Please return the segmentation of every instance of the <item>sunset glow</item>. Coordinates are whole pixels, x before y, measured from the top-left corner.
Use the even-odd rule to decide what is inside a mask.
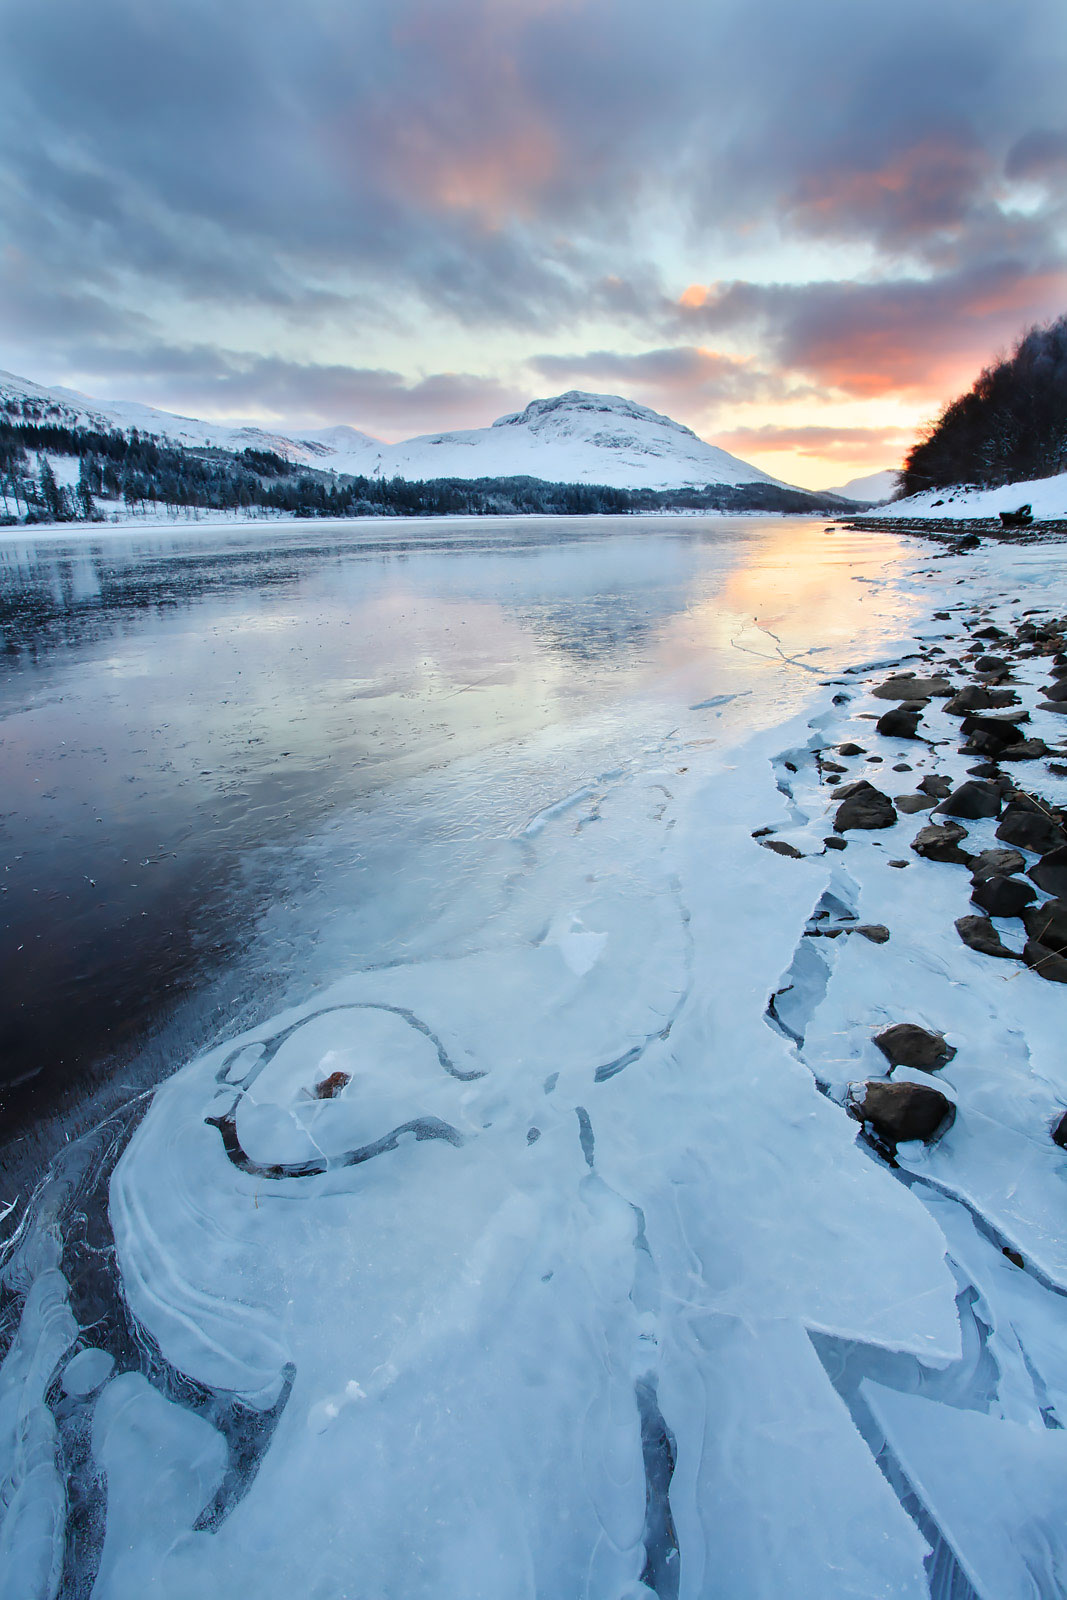
[[[784,6],[672,4],[661,17],[627,0],[475,0],[300,8],[275,0],[257,10],[254,49],[240,17],[167,0],[147,11],[58,0],[7,14],[0,166],[6,194],[0,243],[0,366],[34,379],[202,416],[299,425],[347,423],[382,439],[487,423],[535,397],[574,388],[621,394],[666,413],[777,476],[814,488],[897,463],[918,429],[1029,325],[1058,315],[1067,301],[1062,93],[1067,66],[1064,12],[1053,0],[1027,0],[1025,28],[1008,5],[930,8],[911,0],[843,27],[838,7],[818,0],[798,32]]]

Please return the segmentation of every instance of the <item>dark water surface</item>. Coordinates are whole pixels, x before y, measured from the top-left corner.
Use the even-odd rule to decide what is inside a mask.
[[[753,674],[782,673],[781,639],[809,649],[823,626],[839,639],[855,632],[860,563],[895,557],[894,539],[823,532],[823,524],[781,519],[621,518],[451,521],[413,524],[254,525],[0,542],[0,1072],[4,1140],[16,1140],[114,1074],[191,995],[207,996],[191,1034],[218,1032],[255,999],[248,976],[228,992],[219,979],[235,968],[257,918],[277,900],[295,849],[333,816],[363,807],[465,757],[591,717],[625,719],[638,735],[642,704],[664,683],[749,693]]]

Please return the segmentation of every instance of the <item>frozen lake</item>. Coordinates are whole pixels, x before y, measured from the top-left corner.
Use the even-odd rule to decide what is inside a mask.
[[[141,1083],[166,1070],[166,1052],[143,1054],[169,1018],[190,1046],[252,1013],[266,991],[298,992],[310,961],[318,976],[390,957],[466,884],[493,875],[492,840],[605,769],[637,761],[669,736],[722,738],[782,718],[810,689],[811,667],[828,668],[885,626],[886,598],[858,580],[864,568],[900,559],[896,539],[824,532],[822,523],[779,519],[617,518],[222,527],[0,540],[0,849],[2,853],[0,1067],[8,1139],[42,1123],[111,1079]],[[730,693],[741,700],[690,714],[689,705]],[[316,875],[327,881],[308,923]],[[339,922],[341,948],[322,949]]]
[[[960,784],[971,763],[947,698],[926,701],[919,737],[877,729],[889,665],[941,663],[962,684],[976,645],[1064,604],[1058,547],[993,547],[962,558],[807,522],[689,519],[545,522],[234,529],[6,545],[5,803],[9,1072],[28,1062],[5,1158],[0,1290],[0,1600],[229,1600],[712,1600],[1051,1600],[1064,1591],[1063,1498],[1067,1488],[1063,1154],[1050,1135],[1064,1108],[1062,987],[1015,961],[989,960],[955,934],[971,885],[961,864],[919,859],[911,836],[934,801],[919,780]],[[940,1138],[875,1147],[846,1110],[854,1088],[886,1083],[877,1030],[900,1020],[945,1033]],[[829,836],[846,770],[897,795],[884,829]],[[1013,683],[1036,702],[1048,658],[1018,646]],[[990,815],[967,824],[975,849],[999,838]],[[1063,727],[1035,703],[1033,726],[1052,744]],[[1033,776],[1063,798],[1060,761]],[[894,1087],[930,1077],[901,1066]]]

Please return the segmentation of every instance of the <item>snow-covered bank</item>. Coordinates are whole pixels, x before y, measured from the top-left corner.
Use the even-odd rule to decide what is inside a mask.
[[[152,1594],[491,1597],[882,1597],[1053,1596],[1061,1588],[1064,1411],[1062,1161],[1048,1128],[1067,1098],[1060,986],[964,947],[951,924],[967,908],[967,873],[910,852],[922,811],[831,849],[835,764],[895,795],[934,773],[958,781],[975,758],[955,753],[956,724],[935,700],[923,712],[930,744],[873,732],[888,703],[869,694],[895,664],[926,672],[920,650],[957,652],[967,628],[1041,606],[1067,611],[1057,553],[1032,546],[921,566],[909,583],[918,630],[877,650],[878,663],[813,686],[803,712],[752,738],[709,697],[629,766],[589,773],[498,841],[511,866],[485,916],[458,905],[419,949],[344,979],[186,1067],[160,1089],[109,1185],[118,1272],[79,1228],[61,1256],[62,1181],[46,1195],[4,1271],[26,1308],[0,1382],[6,1554],[21,1597],[52,1594],[71,1546],[101,1599]],[[888,1075],[871,1035],[896,1020],[946,1031],[958,1054],[933,1080],[958,1103],[956,1121],[936,1145],[899,1149],[896,1170],[876,1158],[843,1108],[848,1082]],[[1054,744],[1063,720],[1035,710],[1031,726]],[[889,930],[884,944],[845,930],[860,922]],[[971,825],[975,849],[992,842],[993,819]],[[1042,792],[1063,782],[1040,760]]]
[[[997,517],[1001,511],[1013,511],[1029,503],[1035,521],[1067,520],[1067,473],[1042,479],[1017,482],[990,489],[981,489],[962,485],[944,489],[932,489],[879,507],[871,514],[881,521],[885,519],[980,519]]]

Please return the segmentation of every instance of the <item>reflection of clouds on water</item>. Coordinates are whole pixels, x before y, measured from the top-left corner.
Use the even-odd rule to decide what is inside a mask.
[[[328,613],[375,656],[375,602],[380,599],[381,676],[353,672],[351,701],[398,738],[408,684],[438,723],[434,762],[273,857],[271,910],[245,938],[248,979],[283,975],[290,1007],[195,1060],[162,1085],[106,1185],[119,1133],[92,1169],[41,1199],[5,1272],[24,1303],[17,1359],[0,1374],[0,1415],[31,1419],[0,1442],[11,1484],[35,1470],[32,1493],[10,1496],[2,1537],[28,1600],[63,1578],[107,1599],[225,1594],[422,1597],[699,1596],[713,1572],[738,1600],[772,1591],[783,1557],[766,1524],[796,1530],[790,1484],[811,1482],[804,1539],[789,1537],[796,1596],[838,1600],[878,1571],[893,1597],[922,1596],[921,1546],[814,1357],[807,1328],[948,1360],[956,1331],[939,1238],[915,1222],[907,1195],[854,1151],[852,1127],[816,1094],[762,1014],[812,900],[809,866],[789,862],[769,920],[752,888],[751,816],[781,802],[760,754],[734,760],[739,733],[781,700],[802,702],[787,668],[766,694],[708,632],[731,553],[675,591],[675,549],[648,535],[621,596],[599,599],[592,546],[567,579],[568,552],[526,557],[508,593],[463,600],[458,566],[445,593],[397,579],[361,594],[349,568]],[[635,667],[628,644],[571,673],[574,642],[643,615],[655,656]],[[115,1358],[91,1395],[53,1384],[83,1341]],[[566,691],[583,714],[530,727],[522,718]],[[740,1452],[767,1505],[747,1495],[722,1519]],[[462,738],[502,716],[511,738],[486,754]],[[652,584],[657,547],[673,573],[662,594]],[[308,692],[329,677],[308,649]],[[537,632],[559,615],[564,649]],[[605,691],[628,668],[628,696]],[[573,615],[554,590],[574,585]]]

